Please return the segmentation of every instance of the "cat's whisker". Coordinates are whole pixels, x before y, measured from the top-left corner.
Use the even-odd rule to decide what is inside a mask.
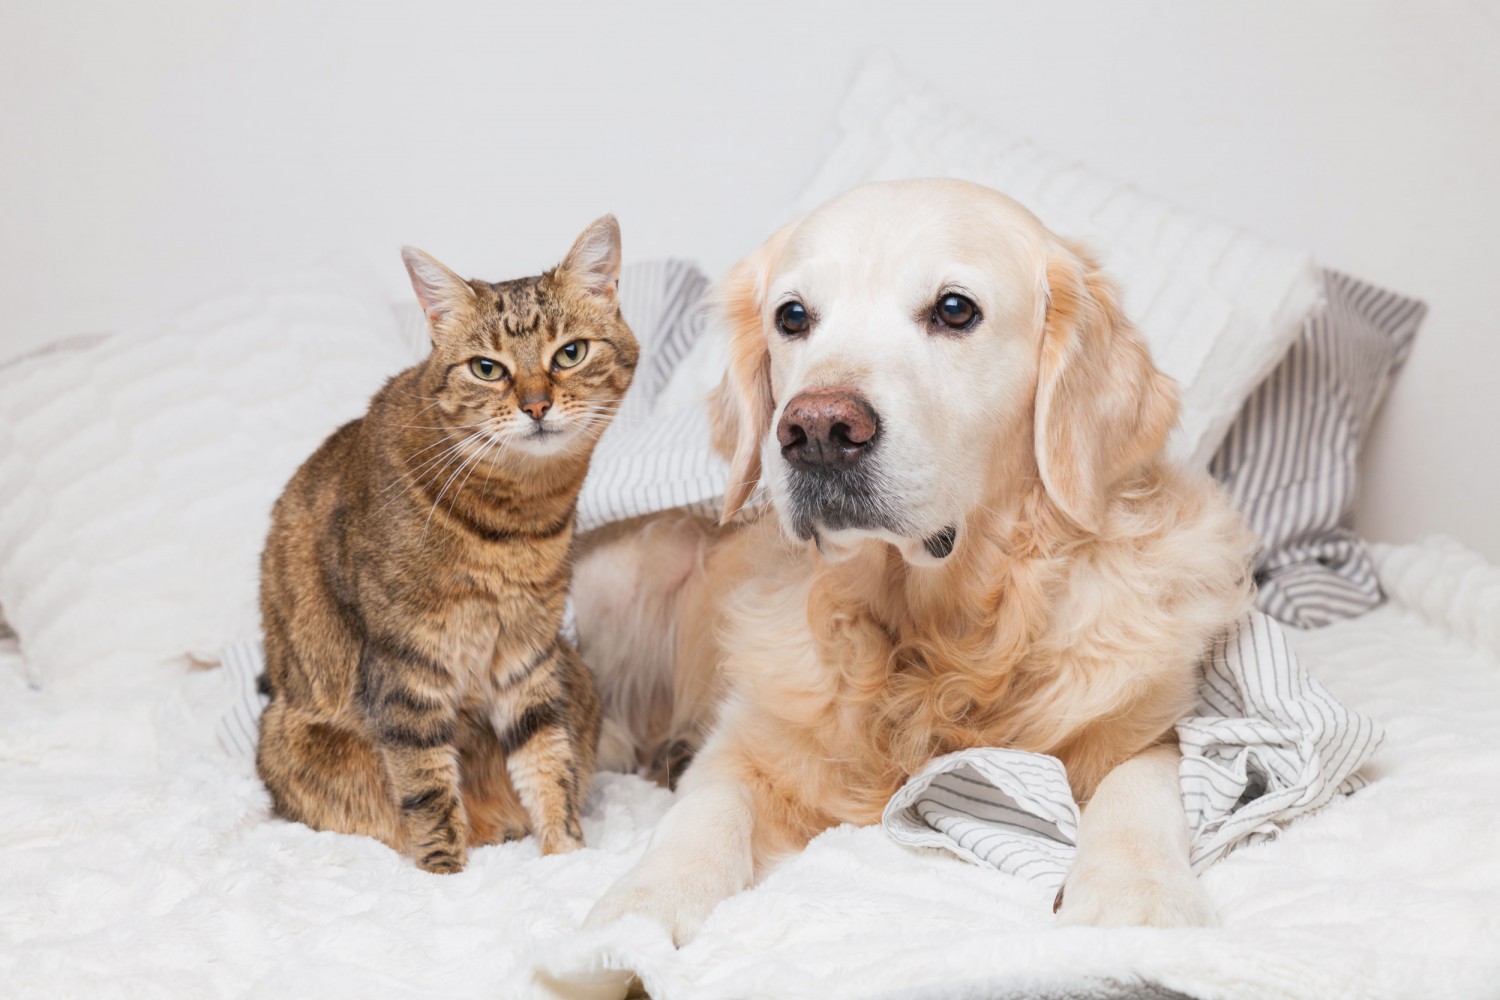
[[[567,414],[568,419],[579,424],[599,423],[606,426],[614,422],[615,418],[613,414],[604,414],[585,412]],[[626,419],[627,424],[636,422]]]
[[[600,406],[590,403],[583,403],[578,408],[584,412],[602,415],[615,416],[620,414],[620,407],[614,407]],[[647,418],[639,415],[624,415],[621,419],[638,422]]]
[[[436,510],[448,488],[457,476],[463,471],[465,467],[476,461],[489,447],[485,447],[465,457],[445,482],[434,500],[432,507],[424,524],[423,530],[420,543],[424,544],[427,531]]]
[[[497,447],[496,439],[490,438],[486,442],[484,447],[480,450],[476,459],[470,465],[469,471],[458,486],[454,496],[462,495],[466,484],[479,464],[485,464],[490,451]]]
[[[421,400],[430,400],[427,405],[416,411],[412,416],[419,416],[434,407],[439,405],[444,401],[442,397],[430,397],[406,390],[396,390],[409,397]]]
[[[392,428],[437,430],[442,431],[450,430],[454,431],[477,427],[489,423],[489,417],[474,423],[463,425],[427,425],[405,424],[390,424],[385,426]]]
[[[619,423],[623,426],[636,427],[650,425],[650,420],[643,418],[617,418],[612,415],[590,414],[576,416],[572,418],[581,424],[596,421],[605,426],[615,423]]]
[[[397,388],[393,390],[411,398],[422,400],[429,400],[434,403],[441,402],[443,397],[436,397],[428,396],[406,389]]]
[[[498,446],[498,450],[495,453],[494,458],[497,459],[501,457],[509,445],[510,439],[494,435],[493,439]],[[486,485],[490,483],[490,478],[496,467],[496,462],[492,461],[486,461],[487,469],[485,481]]]
[[[453,438],[446,435],[436,441],[420,449],[409,456],[403,461],[403,465],[408,465],[418,457],[424,453],[434,448],[447,444],[451,447],[454,443]]]
[[[408,464],[423,452],[446,443],[450,443],[454,441],[450,433],[432,444],[420,449],[407,459],[404,464]],[[476,428],[482,428],[478,433],[483,433],[482,429],[491,422],[490,417],[472,424],[449,428],[441,428],[451,432]],[[459,439],[457,443],[461,444],[474,438],[474,431]]]
[[[461,454],[466,446],[481,438],[484,432],[480,431],[469,435],[453,444],[447,449],[418,468],[397,478],[381,492],[388,492],[404,481],[413,480],[429,469],[441,465],[441,469],[436,475],[442,475],[448,464]],[[394,497],[381,507],[382,511],[402,496],[398,492]]]
[[[399,475],[390,483],[379,491],[377,495],[381,495],[394,490],[399,486],[414,480],[419,477],[425,471],[451,457],[462,448],[463,442],[461,441],[452,444],[443,451],[428,459],[420,466],[410,471]]]
[[[385,489],[389,490],[404,481],[414,478],[430,467],[439,463],[463,447],[468,439],[460,439],[459,441],[449,443],[449,447],[435,456],[428,459],[419,467],[399,476]],[[413,455],[409,462],[418,456]]]
[[[601,434],[614,424],[609,421],[579,421],[576,426],[582,431],[593,432],[597,435]]]
[[[440,502],[449,485],[463,470],[466,465],[473,459],[474,455],[467,455],[457,466],[443,485],[435,498],[423,525],[423,529],[419,539],[419,548],[425,548],[425,539],[433,517]]]

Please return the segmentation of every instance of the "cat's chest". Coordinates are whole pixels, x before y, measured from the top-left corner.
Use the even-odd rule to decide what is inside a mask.
[[[465,691],[486,690],[492,679],[550,646],[560,628],[564,591],[544,588],[532,581],[477,579],[443,609],[435,622],[444,660]]]

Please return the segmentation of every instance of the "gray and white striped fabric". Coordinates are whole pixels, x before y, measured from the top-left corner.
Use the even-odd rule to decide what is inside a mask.
[[[882,826],[893,839],[908,846],[943,849],[965,860],[1047,885],[1061,885],[1072,862],[1081,813],[1071,794],[1063,765],[1056,757],[987,746],[955,752],[937,758],[893,795],[882,816]]]
[[[258,740],[260,719],[267,701],[258,688],[258,680],[264,669],[264,649],[259,641],[244,641],[230,644],[221,651],[220,663],[231,690],[231,704],[220,717],[216,727],[217,741],[229,756],[245,760],[254,760]]]
[[[1332,271],[1321,271],[1325,300],[1307,316],[1295,345],[1245,403],[1209,466],[1262,541],[1257,568],[1260,608],[1276,618],[1299,627],[1316,627],[1366,611],[1382,600],[1365,545],[1346,525],[1355,496],[1358,454],[1369,422],[1406,355],[1426,311],[1424,304]],[[579,531],[676,506],[715,513],[728,475],[727,465],[711,450],[701,399],[717,379],[703,298],[710,282],[695,267],[682,261],[668,260],[626,266],[621,281],[622,309],[642,343],[644,361],[618,417],[600,443],[579,504]],[[412,306],[405,324],[425,347],[425,328],[419,310]]]
[[[1383,733],[1371,719],[1340,704],[1300,666],[1279,625],[1262,612],[1252,612],[1210,650],[1203,662],[1197,712],[1176,727],[1183,755],[1180,772],[1181,792],[1191,831],[1191,867],[1199,872],[1237,846],[1275,836],[1281,825],[1365,784],[1357,772],[1379,746]],[[1080,815],[1060,761],[1049,756],[996,748],[977,748],[939,757],[898,791],[885,810],[881,824],[894,839],[909,846],[940,848],[971,862],[986,865],[1051,888],[1061,885],[1074,855]]]
[[[701,344],[708,326],[704,300],[710,281],[694,266],[682,261],[670,260],[626,266],[621,279],[621,311],[640,342],[642,361],[626,399],[598,445],[578,506],[577,527],[580,534],[602,525],[681,506],[715,515],[728,477],[728,467],[712,450],[703,402],[705,390],[674,395],[666,390],[675,377],[693,366],[686,360]]]
[[[1368,611],[1383,599],[1365,544],[1351,531],[1348,522],[1356,494],[1358,456],[1373,415],[1408,353],[1427,308],[1424,304],[1333,271],[1324,271],[1325,304],[1308,316],[1301,334],[1281,363],[1248,399],[1209,466],[1263,543],[1256,569],[1261,609],[1281,620],[1304,628],[1318,627]]]
[[[1239,844],[1276,836],[1279,824],[1327,804],[1335,795],[1355,792],[1367,783],[1358,771],[1383,741],[1383,730],[1372,719],[1341,704],[1302,668],[1283,631],[1270,617],[1256,611],[1240,622],[1233,632],[1218,641],[1205,661],[1195,715],[1178,723],[1177,734],[1183,753],[1181,772],[1183,797],[1193,838],[1192,862],[1196,870],[1208,865]]]

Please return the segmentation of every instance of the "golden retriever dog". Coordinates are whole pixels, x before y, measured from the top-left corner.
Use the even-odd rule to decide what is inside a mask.
[[[1168,464],[1162,450],[1178,411],[1174,384],[1154,367],[1143,339],[1122,314],[1116,289],[1094,263],[1003,194],[945,179],[860,186],[785,227],[726,277],[717,298],[730,338],[728,372],[714,400],[719,442],[733,470],[720,526],[673,513],[615,530],[579,559],[574,592],[582,640],[612,713],[632,730],[644,760],[698,747],[643,859],[594,905],[587,927],[635,912],[661,923],[679,944],[693,936],[712,908],[821,831],[841,823],[875,824],[892,793],[936,756],[967,747],[1002,746],[1057,756],[1084,811],[1059,920],[1101,926],[1210,924],[1214,914],[1191,869],[1173,725],[1191,709],[1205,648],[1249,608],[1252,536],[1205,473]],[[758,514],[742,509],[759,488],[769,501]]]

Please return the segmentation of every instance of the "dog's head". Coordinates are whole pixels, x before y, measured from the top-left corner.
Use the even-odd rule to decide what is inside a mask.
[[[938,563],[954,551],[973,512],[1038,478],[1056,510],[1083,532],[1098,530],[1114,485],[1162,447],[1177,413],[1174,384],[1154,368],[1142,339],[1121,314],[1114,289],[1090,260],[1045,229],[1035,217],[998,191],[955,180],[921,180],[867,185],[850,191],[781,230],[732,270],[719,289],[719,307],[730,332],[730,367],[714,401],[716,442],[732,463],[724,517],[733,516],[762,482],[786,529],[836,557],[871,537],[892,543],[912,564]]]

